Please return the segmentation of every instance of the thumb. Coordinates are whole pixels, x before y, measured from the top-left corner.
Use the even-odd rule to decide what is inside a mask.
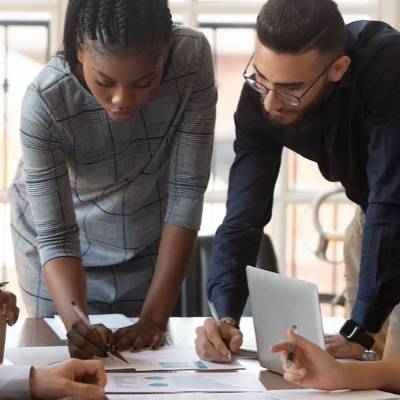
[[[70,382],[68,386],[68,391],[67,396],[74,396],[93,399],[104,399],[105,394],[104,389],[92,384],[87,384],[75,382]]]
[[[316,346],[316,345],[302,336],[297,334],[293,330],[289,329],[288,332],[288,336],[289,340],[297,345],[307,351],[309,351],[313,350]]]

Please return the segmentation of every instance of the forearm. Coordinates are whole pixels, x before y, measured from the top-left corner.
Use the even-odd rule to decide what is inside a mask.
[[[341,372],[340,387],[337,389],[367,390],[378,389],[396,393],[400,393],[400,382],[399,378],[400,372],[400,360],[394,360],[390,361],[364,362],[354,362],[344,363],[340,366]]]
[[[76,302],[84,312],[87,312],[86,289],[86,279],[84,269],[80,259],[72,257],[61,257],[50,260],[44,267],[44,275],[55,307],[58,313],[61,317],[67,329],[70,330],[73,324],[79,318],[71,306],[72,301]]]
[[[192,252],[197,234],[197,232],[170,224],[165,224],[163,229],[157,262],[154,275],[140,317],[146,319],[148,319],[162,326],[166,325],[174,307],[181,287]]]

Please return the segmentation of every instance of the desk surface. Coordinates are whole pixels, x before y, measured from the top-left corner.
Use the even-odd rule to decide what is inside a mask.
[[[65,342],[59,339],[58,337],[43,319],[28,318],[19,322],[13,327],[7,330],[6,347],[55,346],[65,345]],[[196,327],[202,324],[204,318],[170,318],[169,329],[174,344],[185,345],[191,345],[194,343]],[[298,386],[288,383],[279,375],[261,368],[257,360],[244,360],[239,360],[246,368],[250,372],[258,375],[260,380],[267,389],[290,389],[299,388]],[[241,320],[241,327],[244,333],[244,347],[249,348],[255,348],[255,344],[254,331],[252,323],[252,319],[247,317]]]

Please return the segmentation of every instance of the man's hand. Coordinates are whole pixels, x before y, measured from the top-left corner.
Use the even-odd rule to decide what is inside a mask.
[[[363,356],[366,350],[363,346],[355,342],[349,341],[340,335],[325,335],[325,347],[327,351],[331,355],[336,358],[348,358],[361,359]]]
[[[101,324],[93,325],[92,327],[88,327],[83,321],[79,320],[73,324],[71,329],[67,334],[69,351],[72,357],[83,359],[90,359],[94,356],[103,357],[107,357],[107,353],[108,347],[112,333],[108,328]]]
[[[129,350],[135,352],[140,350],[146,347],[150,347],[154,350],[164,345],[166,340],[165,328],[149,320],[145,320],[142,318],[136,323],[127,327],[119,329],[111,336],[111,344],[116,346],[119,351]]]
[[[290,382],[300,385],[307,388],[312,388],[324,390],[332,390],[344,388],[344,376],[341,364],[325,351],[316,345],[290,330],[288,333],[289,341],[272,346],[269,350],[274,353],[279,352],[285,352],[282,356],[284,374],[284,378]],[[293,361],[288,366],[287,357],[287,353],[291,344],[295,346]]]
[[[218,327],[215,321],[211,319],[207,319],[203,326],[197,328],[196,331],[197,336],[195,341],[196,351],[200,358],[209,361],[227,363],[231,361],[230,353],[233,352],[238,351],[242,344],[243,340],[243,336],[240,330],[231,325],[221,321],[223,325],[223,330],[226,336],[225,338],[222,338]]]
[[[72,396],[103,400],[105,395],[104,390],[106,383],[106,377],[102,363],[96,360],[85,361],[73,359],[63,363],[43,369],[32,369],[30,380],[30,386],[31,394],[33,399],[57,399]]]
[[[6,321],[8,325],[12,326],[18,319],[19,313],[19,309],[16,304],[16,296],[9,292],[0,290],[0,314],[4,316]]]

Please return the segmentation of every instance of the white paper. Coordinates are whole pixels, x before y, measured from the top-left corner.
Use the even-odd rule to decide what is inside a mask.
[[[352,392],[346,391],[327,392],[310,390],[274,390],[263,393],[193,393],[189,396],[191,400],[298,400],[351,400],[355,399],[370,400],[386,400],[399,399],[399,396],[384,392],[378,391],[356,391]],[[187,400],[189,395],[182,393],[175,394],[166,394],[136,395],[132,394],[128,395],[120,394],[106,396],[110,400],[134,400],[138,399],[143,400]]]
[[[121,353],[129,363],[129,365],[115,357],[104,359],[103,362],[107,371],[133,368],[137,371],[163,371],[186,370],[214,371],[233,370],[245,369],[242,365],[235,360],[228,364],[216,363],[200,360],[193,346],[166,346],[156,350],[144,350],[136,353],[126,352]]]
[[[221,364],[203,361],[196,355],[195,350],[193,346],[168,346],[155,350],[145,350],[137,353],[125,352],[120,353],[129,361],[129,365],[115,357],[111,356],[107,358],[99,358],[103,363],[107,371],[129,369],[139,371],[163,371],[186,370],[215,371],[232,370],[245,369],[242,365],[235,360],[228,364]],[[64,346],[53,346],[51,347],[25,347],[10,349],[6,350],[6,356],[13,364],[22,365],[29,363],[35,367],[45,367],[70,359],[68,348]]]
[[[97,315],[90,315],[89,318],[91,324],[102,324],[109,328],[113,332],[120,328],[122,328],[133,324],[138,319],[130,319],[122,314],[99,314]],[[43,318],[47,323],[53,330],[58,336],[62,340],[67,340],[67,333],[64,325],[60,317],[57,315],[52,318]]]
[[[239,372],[231,372],[227,373],[221,372],[217,373],[201,372],[172,372],[170,373],[108,373],[107,378],[106,393],[166,393],[189,392],[262,392],[266,390],[254,374]]]
[[[23,347],[6,349],[6,356],[8,360],[12,363],[16,365],[31,365],[36,368],[40,368],[45,367],[56,364],[63,361],[70,359],[70,355],[67,347],[63,346],[47,346],[45,347]]]
[[[323,326],[323,330],[325,334],[338,334],[341,328],[345,322],[346,320],[342,317],[324,317],[322,318]]]

